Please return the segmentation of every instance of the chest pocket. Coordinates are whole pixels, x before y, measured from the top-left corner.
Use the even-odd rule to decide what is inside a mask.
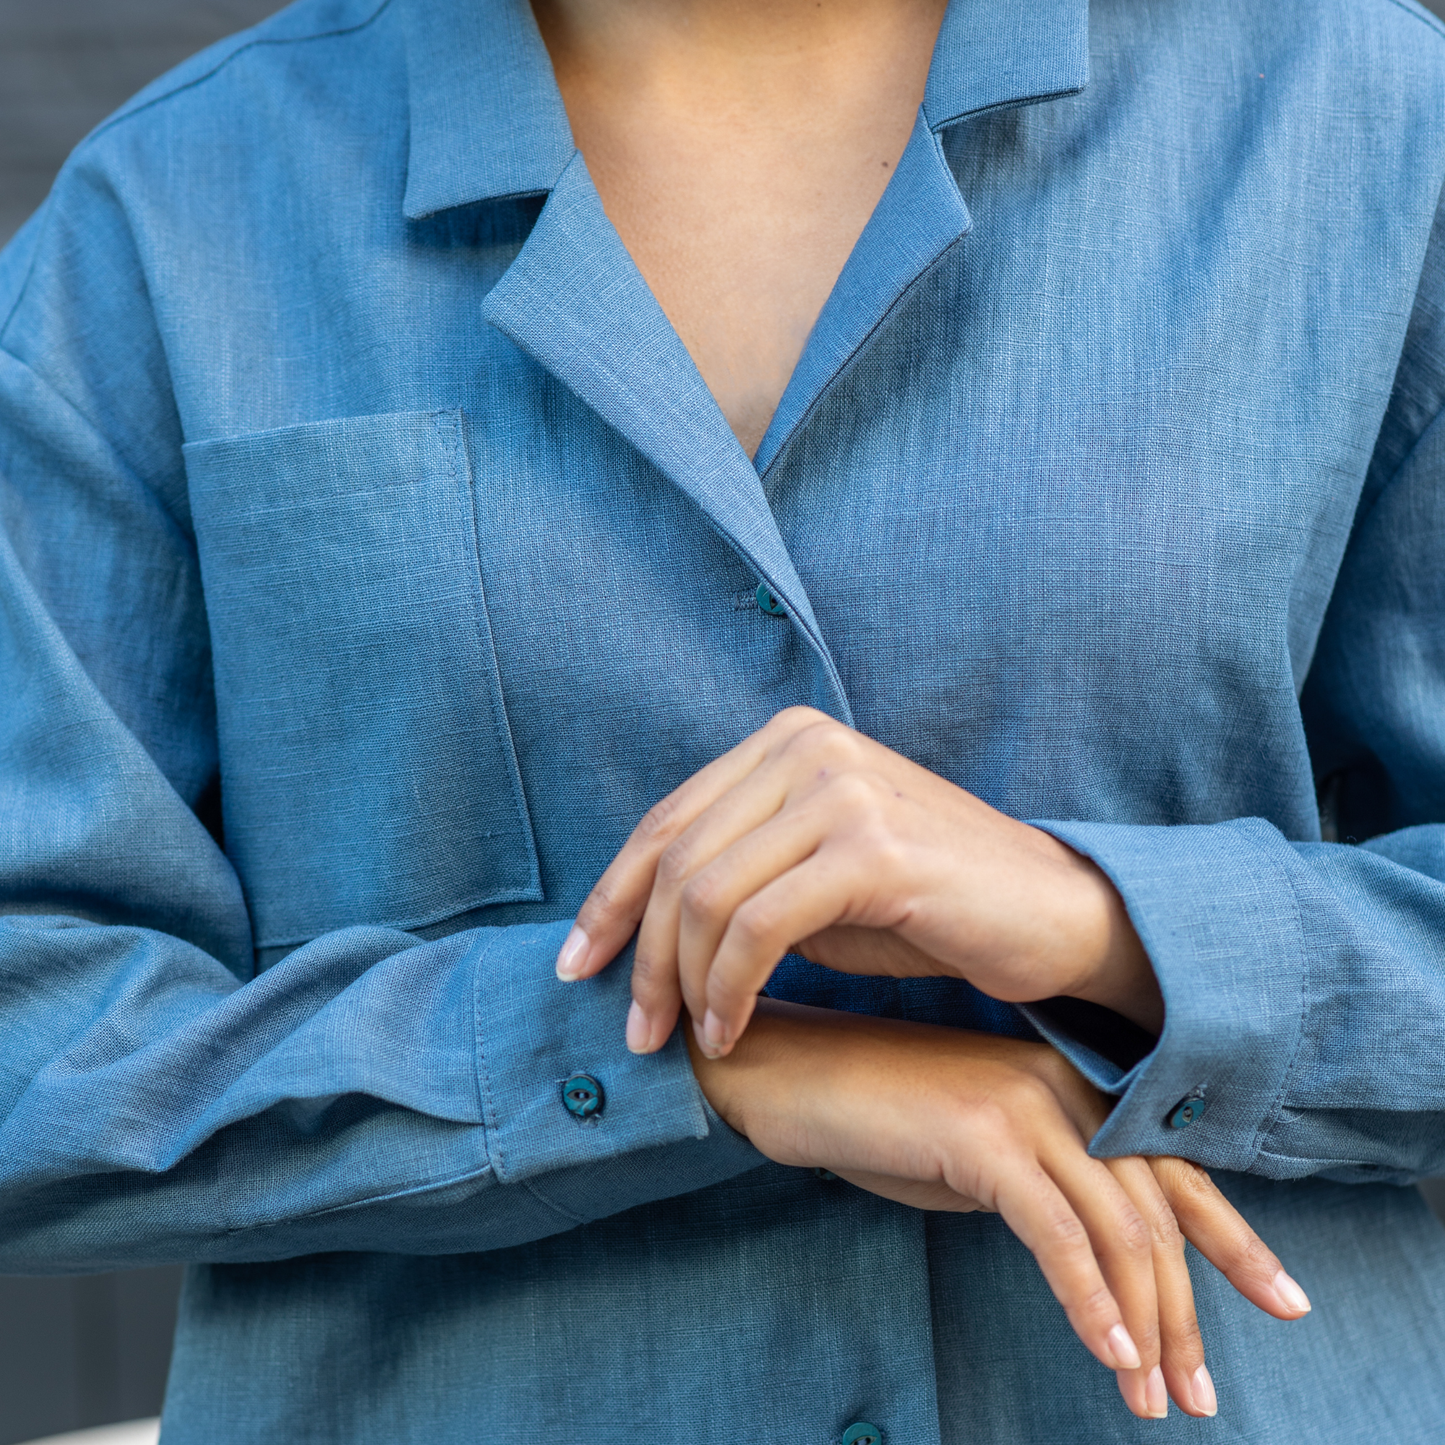
[[[331,929],[361,923],[420,928],[482,905],[542,899],[537,857],[504,707],[478,562],[474,497],[461,411],[346,418],[188,445],[186,462],[214,653],[226,844],[247,893],[258,948],[295,945]]]

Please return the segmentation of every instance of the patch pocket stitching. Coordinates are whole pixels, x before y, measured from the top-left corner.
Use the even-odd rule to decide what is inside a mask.
[[[490,674],[490,698],[494,723],[505,754],[514,804],[530,858],[531,885],[537,902],[543,899],[537,850],[506,705],[491,623],[481,558],[480,522],[475,484],[467,442],[467,426],[464,410],[434,412],[433,423],[446,449],[452,468],[452,477],[464,490],[470,510],[473,558],[477,596],[476,625],[484,663]],[[472,907],[488,906],[485,901]]]
[[[464,776],[491,790],[494,806],[479,803],[457,824],[478,853],[461,853],[454,876],[442,879],[428,904],[425,857],[397,884],[383,852],[355,896],[347,894],[345,842],[331,841],[332,868],[304,876],[308,846],[329,850],[326,832],[308,833],[308,817],[347,798],[322,786],[313,810],[292,806],[279,824],[265,805],[267,790],[280,786],[268,751],[285,739],[285,724],[310,727],[305,688],[293,698],[296,714],[270,725],[263,691],[240,691],[227,703],[218,665],[218,703],[235,705],[234,746],[243,778],[250,817],[228,819],[260,949],[288,949],[352,923],[419,930],[500,902],[542,902],[539,859],[502,689],[481,569],[477,503],[460,409],[339,418],[196,442],[185,446],[215,650],[226,647],[234,684],[267,679],[267,661],[257,659],[258,636],[247,629],[249,608],[264,628],[267,608],[255,600],[273,577],[310,574],[317,563],[305,540],[294,549],[284,527],[298,516],[306,525],[346,522],[346,506],[362,494],[383,497],[392,486],[427,486],[428,476],[450,494],[410,493],[390,521],[420,519],[419,541],[432,534],[465,572],[456,609],[471,608],[470,627],[459,612],[435,613],[414,595],[397,620],[418,619],[424,644],[428,617],[444,627],[448,616],[471,636],[467,672],[475,676],[474,725],[461,734],[439,726],[436,758],[417,757],[418,779],[433,778],[427,798],[446,797],[449,776]],[[310,633],[276,621],[274,598],[270,607],[281,663],[303,671],[320,657],[328,676],[349,676],[335,654],[313,653],[313,636],[345,613],[347,573],[332,557],[342,594],[334,598],[322,577],[300,605],[319,607]],[[366,751],[348,755],[343,738],[334,756],[282,755],[291,768],[341,774],[368,760]],[[380,586],[400,585],[412,577],[409,558],[391,564],[384,550],[372,553]],[[355,828],[395,812],[396,799],[357,794]],[[437,694],[439,723],[467,715],[468,705],[446,686]],[[414,474],[406,459],[408,433],[416,445],[431,437]],[[375,767],[386,737],[358,735]],[[384,688],[348,700],[362,704],[391,695]],[[302,839],[288,853],[286,825],[298,830]],[[273,864],[300,872],[294,888]],[[411,715],[412,724],[429,721],[424,703]],[[501,839],[507,852],[488,855],[487,843]],[[393,847],[404,847],[403,829],[388,833]],[[374,633],[386,593],[370,614]],[[476,691],[490,690],[486,707]],[[473,889],[463,891],[469,867]],[[301,485],[314,472],[314,489]]]

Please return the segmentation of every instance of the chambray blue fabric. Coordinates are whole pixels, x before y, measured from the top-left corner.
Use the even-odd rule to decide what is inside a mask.
[[[1427,1442],[1445,1413],[1445,1236],[1405,1182],[1445,1167],[1445,245],[1435,223],[1445,171],[1445,32],[1396,0],[952,0],[910,146],[826,306],[755,460],[744,455],[601,209],[523,0],[307,0],[157,82],[84,143],[0,267],[0,1268],[26,1272],[191,1261],[163,1432],[168,1445],[293,1441],[629,1445],[715,1438],[824,1445],[866,1418],[894,1445],[1157,1440]],[[1046,1009],[1014,1010],[953,982],[846,979],[789,958],[771,987],[808,1002],[1054,1039],[1120,1099],[1097,1152],[1178,1152],[1208,1164],[1313,1295],[1315,1314],[1288,1327],[1258,1314],[1203,1265],[1193,1275],[1222,1408],[1215,1421],[1136,1422],[1073,1338],[1025,1251],[993,1216],[927,1216],[763,1160],[705,1107],[679,1043],[644,1061],[624,1050],[627,959],[587,985],[557,984],[551,961],[580,900],[647,806],[784,707],[815,704],[1090,855],[1117,881],[1161,979],[1169,1017],[1157,1048],[1126,1070]],[[603,1083],[606,1108],[585,1124],[564,1109],[560,1083],[580,1071]],[[1184,1132],[1164,1120],[1193,1091],[1208,1109]],[[1341,841],[1321,839],[1318,788]]]

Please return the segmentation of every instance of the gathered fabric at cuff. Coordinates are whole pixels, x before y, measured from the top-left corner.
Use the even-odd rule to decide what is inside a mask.
[[[1107,1056],[1101,1040],[1074,1018],[1042,1004],[1022,1008],[1029,1021],[1099,1088],[1118,1097],[1118,1103],[1090,1146],[1094,1156],[1179,1154],[1208,1167],[1247,1171],[1254,1163],[1283,1103],[1285,1088],[1302,1036],[1305,1001],[1305,943],[1295,890],[1269,844],[1281,841],[1277,831],[1259,819],[1198,826],[1149,826],[1045,821],[1035,824],[1096,863],[1117,887],[1158,978],[1165,1002],[1165,1027],[1153,1049],[1127,1069]]]
[[[689,1140],[709,1140],[707,1148],[684,1151],[699,1173],[696,1184],[679,1180],[679,1194],[758,1165],[764,1158],[709,1110],[693,1073],[685,1044],[678,1031],[656,1055],[636,1056],[625,1047],[625,1021],[630,1002],[631,947],[594,979],[563,983],[555,975],[555,957],[571,924],[563,923],[499,932],[497,945],[484,950],[477,967],[475,1009],[481,1092],[489,1161],[499,1182],[515,1183]],[[575,1079],[582,1093],[595,1086],[596,1103],[566,1097],[566,1085]]]

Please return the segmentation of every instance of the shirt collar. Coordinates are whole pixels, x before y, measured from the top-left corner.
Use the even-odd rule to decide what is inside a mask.
[[[410,150],[404,212],[413,219],[477,201],[550,192],[576,149],[547,54],[527,0],[404,0],[410,103]],[[934,132],[979,112],[1076,93],[1088,82],[1087,0],[950,0],[928,77],[924,105],[925,120]]]
[[[935,132],[982,111],[1025,105],[1080,92],[1088,82],[1088,0],[949,0],[927,81],[923,110],[928,125]]]
[[[478,201],[550,192],[575,152],[569,122],[528,0],[406,0],[403,6],[410,97],[410,146],[404,210],[410,220]]]

